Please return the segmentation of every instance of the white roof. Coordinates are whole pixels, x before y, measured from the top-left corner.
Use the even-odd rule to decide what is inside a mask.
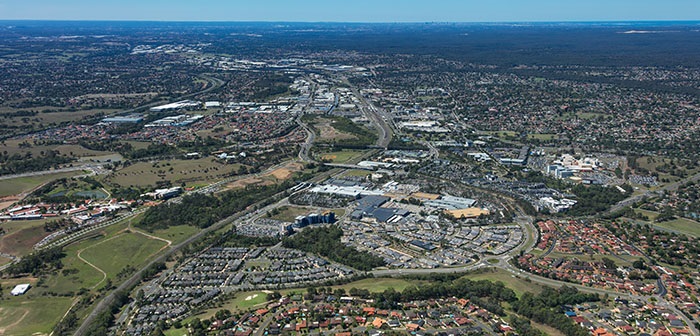
[[[20,284],[16,286],[15,286],[13,290],[11,291],[11,295],[15,296],[22,295],[26,293],[30,287],[30,284]]]

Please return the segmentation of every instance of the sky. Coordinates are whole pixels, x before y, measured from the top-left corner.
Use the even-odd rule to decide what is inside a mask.
[[[165,21],[276,21],[299,22],[511,22],[556,21],[644,21],[667,20],[700,20],[700,0],[117,0],[0,0],[0,20],[142,20]]]

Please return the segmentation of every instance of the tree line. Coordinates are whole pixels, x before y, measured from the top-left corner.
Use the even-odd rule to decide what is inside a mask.
[[[558,290],[547,287],[538,295],[533,294],[528,292],[523,294],[522,297],[511,305],[515,312],[536,322],[546,324],[559,330],[568,336],[584,336],[591,335],[589,331],[575,323],[572,319],[568,318],[564,313],[564,306],[578,304],[586,302],[595,302],[600,300],[598,294],[588,294],[582,293],[573,287],[563,286]]]
[[[254,203],[274,195],[289,188],[291,182],[286,182],[278,185],[262,186],[248,186],[242,189],[224,192],[220,196],[197,194],[185,195],[179,203],[172,202],[164,203],[148,209],[140,222],[136,225],[141,228],[150,231],[167,228],[171,226],[184,225],[190,225],[202,228],[208,227],[220,220],[243,210]]]
[[[23,154],[17,153],[10,155],[6,153],[0,153],[0,175],[15,174],[36,171],[41,171],[56,168],[60,165],[72,162],[73,159],[65,156],[61,156],[59,152],[54,150],[49,150],[35,157],[29,152]]]
[[[326,257],[336,262],[341,263],[362,271],[368,271],[376,267],[380,267],[386,264],[382,258],[373,255],[365,251],[359,251],[352,247],[347,246],[341,243],[340,239],[343,234],[342,229],[336,226],[321,227],[306,229],[294,236],[285,238],[282,242],[284,247],[297,249]]]

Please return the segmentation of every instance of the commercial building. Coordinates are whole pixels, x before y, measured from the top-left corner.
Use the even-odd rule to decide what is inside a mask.
[[[167,199],[178,196],[178,195],[182,194],[184,188],[180,187],[172,187],[174,188],[161,189],[157,189],[153,192],[142,194],[141,197],[147,196],[151,197],[155,199]]]
[[[467,198],[457,197],[447,195],[443,195],[440,199],[426,201],[423,203],[427,206],[444,209],[445,210],[455,210],[468,208],[472,207],[476,204],[476,200],[471,199]]]
[[[331,224],[336,222],[335,213],[333,212],[328,212],[321,215],[317,214],[310,214],[306,216],[300,216],[296,217],[293,227],[298,228],[302,228],[314,224]]]
[[[445,212],[458,219],[462,218],[467,219],[472,218],[476,218],[482,215],[489,215],[490,211],[487,209],[483,209],[475,207],[470,208],[461,209],[453,210],[446,210]]]

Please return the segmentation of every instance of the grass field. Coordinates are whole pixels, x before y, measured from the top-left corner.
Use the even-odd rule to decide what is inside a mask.
[[[586,120],[590,120],[595,118],[599,116],[604,116],[606,115],[602,113],[584,112],[577,112],[576,115],[578,118]]]
[[[55,292],[61,294],[66,294],[72,292],[76,292],[82,288],[89,289],[101,282],[104,278],[103,274],[81,260],[77,256],[78,251],[91,245],[98,243],[105,237],[98,237],[86,240],[78,244],[68,246],[63,250],[66,255],[62,260],[64,266],[62,270],[67,270],[67,273],[60,272],[54,276],[48,277],[45,282],[46,290]]]
[[[196,160],[175,160],[159,161],[154,163],[148,162],[139,162],[117,171],[107,176],[104,181],[110,184],[117,184],[123,186],[144,186],[155,185],[155,181],[171,181],[173,185],[179,185],[184,181],[187,185],[194,184],[199,181],[212,181],[223,178],[223,175],[233,172],[237,172],[240,167],[239,163],[228,165],[213,161],[210,157]]]
[[[560,331],[559,330],[549,326],[539,323],[532,321],[531,322],[532,326],[533,326],[543,332],[547,335],[552,336],[565,336],[565,334]]]
[[[220,307],[209,309],[195,316],[201,319],[206,319],[212,317],[218,310],[227,309],[232,312],[241,311],[246,311],[252,307],[267,302],[266,298],[267,294],[261,291],[250,291],[248,292],[240,292],[236,293],[234,298],[226,302]]]
[[[53,327],[60,319],[71,304],[73,298],[59,297],[44,297],[34,296],[31,289],[26,295],[4,299],[0,307],[0,335],[29,336],[44,335],[48,335],[51,331]]]
[[[138,233],[123,233],[111,239],[107,239],[84,250],[81,255],[86,260],[93,264],[104,271],[108,277],[113,278],[128,265],[136,267],[141,265],[167,244],[158,240],[152,239]]]
[[[320,159],[325,160],[329,160],[333,163],[346,163],[360,156],[365,153],[362,151],[342,150],[344,151],[339,151],[323,153],[319,154]]]
[[[365,177],[371,174],[371,172],[365,170],[361,170],[353,169],[354,170],[349,170],[344,173],[344,176],[355,177]]]
[[[15,195],[25,192],[27,192],[41,185],[57,179],[64,178],[85,174],[83,171],[75,171],[71,172],[66,172],[36,176],[24,177],[16,178],[12,179],[0,180],[0,197]]]
[[[183,328],[177,329],[172,328],[165,331],[164,330],[164,335],[169,336],[184,336],[188,335],[188,331],[187,328]]]
[[[2,226],[5,230],[6,234],[0,237],[0,252],[8,253],[13,255],[20,256],[26,255],[33,250],[33,246],[49,233],[45,232],[43,227],[47,220],[35,220],[31,221],[14,221],[3,223]]]
[[[482,133],[484,133],[501,138],[510,137],[514,137],[518,134],[514,131],[486,131]]]
[[[555,139],[556,137],[557,139],[557,134],[544,134],[537,133],[533,134],[529,134],[527,135],[528,139],[535,139],[543,141],[550,141]]]
[[[401,291],[410,286],[419,286],[427,281],[408,280],[396,278],[370,278],[360,280],[343,285],[337,286],[333,286],[334,289],[341,288],[348,291],[352,288],[365,289],[371,292],[382,292],[389,288],[393,288],[398,291]]]
[[[657,212],[647,210],[639,209],[634,209],[634,212],[640,214],[641,214],[649,218],[650,221],[653,221],[658,217],[659,213]]]
[[[638,257],[624,255],[620,256],[626,260],[623,260],[613,255],[597,254],[590,255],[588,254],[568,254],[553,252],[547,256],[553,258],[576,258],[582,261],[590,262],[595,261],[601,261],[604,257],[612,260],[619,266],[631,266],[632,262],[638,258]]]
[[[41,152],[46,152],[50,150],[56,150],[62,155],[73,157],[90,157],[110,154],[109,152],[97,151],[87,149],[79,145],[64,144],[60,145],[33,145],[27,148],[20,148],[19,144],[26,141],[24,140],[6,140],[4,145],[0,145],[0,150],[9,152],[7,154],[24,153],[32,152],[32,155],[37,156],[41,155]]]
[[[66,256],[62,259],[63,267],[60,271],[43,277],[42,284],[38,284],[37,278],[2,279],[2,285],[5,290],[18,283],[30,283],[34,286],[26,295],[3,300],[0,304],[0,335],[40,335],[48,334],[70,306],[75,294],[82,288],[89,289],[97,288],[104,283],[105,275],[79,258],[78,253],[82,251],[81,256],[105,272],[107,276],[118,284],[116,276],[127,264],[137,267],[141,266],[167,243],[133,232],[123,232],[127,227],[127,221],[106,228],[96,236],[65,247],[63,250]],[[180,239],[196,229],[186,227],[177,227],[170,229],[158,233]],[[49,292],[65,295],[58,297],[43,295]],[[20,223],[11,222],[17,230]],[[35,227],[40,228],[39,223],[34,223]],[[19,324],[13,325],[14,321],[20,321]],[[2,328],[6,328],[3,334]]]
[[[483,280],[487,280],[495,282],[499,281],[505,284],[505,286],[513,290],[519,298],[524,292],[532,292],[536,294],[540,293],[542,291],[542,287],[535,283],[528,281],[523,278],[519,278],[506,271],[499,269],[493,269],[482,273],[464,276],[467,278],[476,281]]]
[[[307,215],[314,212],[312,209],[300,207],[288,206],[284,206],[279,208],[278,207],[279,213],[269,218],[287,222],[293,222],[297,216],[303,215]]]
[[[663,165],[672,163],[672,160],[670,159],[655,157],[644,156],[640,157],[636,160],[639,167],[646,169],[651,172],[657,172],[659,180],[663,179],[667,179],[672,182],[677,181],[681,179],[680,177],[671,175],[667,173],[658,171],[656,168]],[[697,169],[688,170],[679,165],[679,168],[689,176],[700,172],[700,169],[696,168]]]
[[[177,244],[185,240],[199,231],[199,229],[193,226],[185,225],[181,225],[177,226],[173,226],[166,229],[153,231],[152,235],[168,240],[172,242],[172,244]]]
[[[696,221],[684,218],[678,218],[674,220],[662,222],[657,223],[653,221],[658,217],[659,213],[652,211],[640,209],[634,209],[634,211],[648,217],[649,219],[649,224],[657,227],[664,228],[679,232],[695,237],[700,237],[700,223]]]
[[[683,218],[679,218],[674,220],[665,222],[655,223],[653,224],[656,226],[673,230],[677,231],[696,237],[700,237],[700,223],[695,221]]]

